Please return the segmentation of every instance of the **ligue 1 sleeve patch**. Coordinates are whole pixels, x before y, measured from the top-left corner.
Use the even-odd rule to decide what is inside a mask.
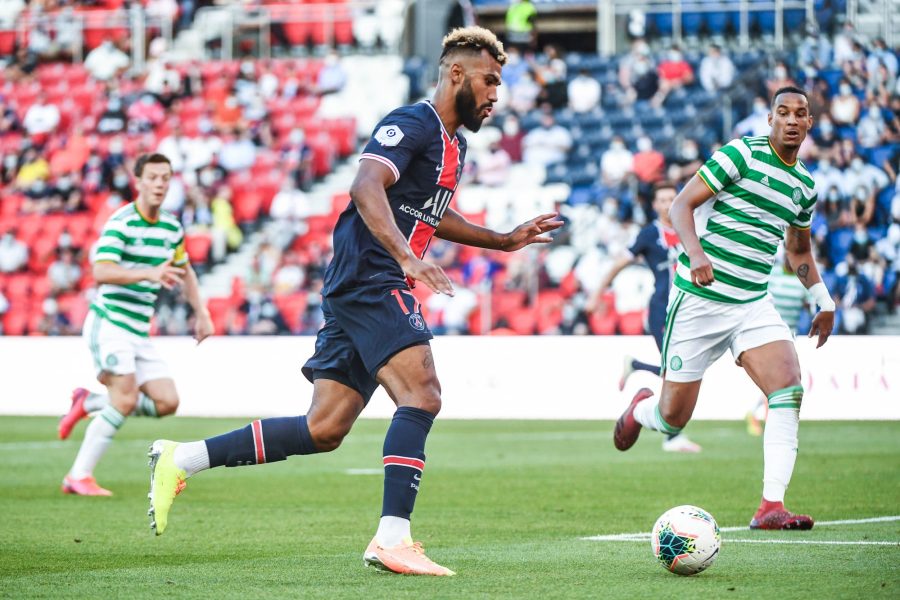
[[[386,125],[379,128],[374,137],[382,146],[391,147],[398,145],[405,135],[397,125]]]

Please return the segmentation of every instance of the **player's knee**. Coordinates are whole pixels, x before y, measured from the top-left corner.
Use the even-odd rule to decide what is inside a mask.
[[[659,407],[660,415],[667,425],[673,428],[680,429],[684,428],[690,420],[691,414],[688,412],[670,404],[663,406],[661,402]]]
[[[163,396],[159,398],[152,398],[157,410],[157,415],[161,417],[174,414],[179,406],[180,400],[177,393]]]
[[[336,419],[329,419],[324,421],[312,420],[307,421],[311,438],[317,450],[321,452],[330,452],[338,448],[350,430],[352,423],[346,424]]]
[[[425,411],[435,416],[440,412],[442,406],[441,393],[441,388],[439,383],[436,379],[422,387],[408,398],[398,403],[398,405],[411,406]]]

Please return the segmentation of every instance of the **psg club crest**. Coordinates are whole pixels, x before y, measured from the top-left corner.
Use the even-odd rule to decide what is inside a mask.
[[[420,314],[416,313],[411,313],[408,318],[410,326],[414,329],[418,331],[424,331],[425,327],[425,323],[423,319]]]

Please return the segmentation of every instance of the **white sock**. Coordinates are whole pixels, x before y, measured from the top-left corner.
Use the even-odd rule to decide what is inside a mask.
[[[138,401],[130,416],[139,416],[158,417],[156,406],[154,401],[144,393],[140,392],[138,396]]]
[[[84,408],[89,413],[97,412],[109,405],[109,396],[106,394],[89,393],[84,402]]]
[[[764,432],[764,461],[763,498],[768,501],[783,502],[786,489],[789,485],[797,456],[800,403],[802,399],[803,389],[798,385],[771,393],[768,398],[769,409]]]
[[[125,417],[110,405],[103,409],[98,416],[91,421],[86,430],[85,436],[69,475],[75,479],[82,479],[92,475],[93,471],[100,459],[105,453],[115,434],[125,421]]]
[[[175,449],[173,457],[174,462],[177,467],[185,470],[187,478],[198,472],[210,468],[210,461],[207,447],[205,441],[199,441],[197,442],[181,443]]]
[[[678,434],[682,429],[670,426],[662,417],[659,410],[659,399],[655,397],[650,397],[638,403],[634,410],[634,418],[644,427],[655,431],[659,431],[671,435]]]
[[[390,516],[383,516],[380,520],[379,526],[375,536],[378,544],[383,547],[387,548],[397,546],[405,541],[411,541],[410,520],[398,517]]]

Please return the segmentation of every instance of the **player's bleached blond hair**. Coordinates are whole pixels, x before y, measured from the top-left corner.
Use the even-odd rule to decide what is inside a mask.
[[[442,43],[441,63],[444,62],[445,57],[458,50],[473,52],[477,53],[484,49],[502,66],[507,62],[507,57],[502,43],[497,38],[495,34],[489,30],[478,26],[458,28],[453,30],[444,37]]]

